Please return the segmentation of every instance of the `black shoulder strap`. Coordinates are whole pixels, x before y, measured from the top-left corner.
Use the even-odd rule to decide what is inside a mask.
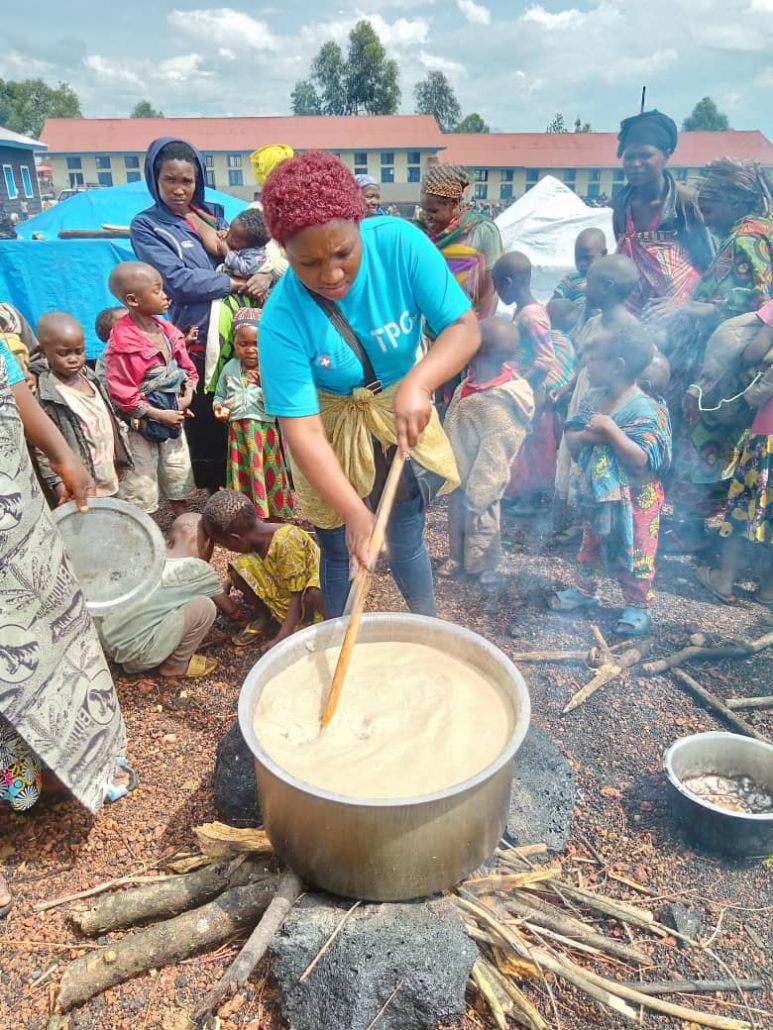
[[[308,289],[310,295],[323,311],[357,358],[363,369],[367,389],[377,393],[381,391],[381,382],[377,378],[371,361],[353,327],[335,302],[327,299]]]

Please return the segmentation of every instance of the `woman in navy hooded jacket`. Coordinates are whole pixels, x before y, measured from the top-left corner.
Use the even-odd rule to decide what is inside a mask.
[[[237,292],[258,296],[267,291],[271,277],[258,275],[249,280],[239,280],[216,270],[219,259],[210,253],[215,250],[218,231],[226,227],[223,207],[205,200],[206,169],[202,155],[186,141],[161,137],[150,144],[145,160],[145,181],[156,203],[136,216],[130,226],[132,246],[139,260],[147,262],[161,273],[170,302],[169,319],[184,332],[194,326],[199,328],[199,342],[188,347],[200,374],[200,387],[191,407],[194,418],[185,422],[197,488],[213,490],[225,485],[227,430],[212,414],[212,396],[203,392],[204,351],[212,300]]]

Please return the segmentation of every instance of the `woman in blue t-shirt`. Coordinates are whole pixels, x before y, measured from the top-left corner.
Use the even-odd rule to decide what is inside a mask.
[[[402,220],[375,216],[363,222],[364,210],[359,188],[348,168],[331,155],[310,151],[279,165],[266,182],[262,197],[265,218],[272,237],[285,247],[291,270],[275,288],[265,308],[260,333],[260,362],[267,413],[277,416],[290,451],[301,508],[315,526],[322,551],[321,583],[329,617],[342,614],[349,586],[350,555],[365,564],[374,524],[373,511],[383,485],[385,471],[395,446],[413,459],[403,478],[387,534],[391,571],[411,611],[436,615],[431,567],[424,539],[424,509],[429,479],[445,493],[459,485],[455,463],[432,403],[433,392],[465,366],[479,346],[479,329],[468,300],[453,278],[440,254],[419,230]],[[437,338],[427,356],[419,356],[424,319]]]

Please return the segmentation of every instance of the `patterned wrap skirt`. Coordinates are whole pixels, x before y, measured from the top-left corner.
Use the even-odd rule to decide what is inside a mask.
[[[279,429],[275,424],[254,419],[242,419],[230,421],[227,474],[227,487],[251,497],[260,519],[288,520],[293,517],[295,502],[285,461]]]

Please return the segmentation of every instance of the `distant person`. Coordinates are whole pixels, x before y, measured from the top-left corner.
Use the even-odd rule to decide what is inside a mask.
[[[4,202],[0,198],[0,240],[18,239],[15,225],[10,214],[6,208]]]
[[[597,576],[605,564],[619,581],[625,604],[614,629],[617,635],[641,637],[651,631],[652,619],[649,610],[654,597],[653,588],[661,512],[664,500],[662,477],[671,459],[671,433],[667,410],[641,390],[636,382],[654,358],[655,348],[651,338],[642,327],[632,328],[619,324],[609,329],[600,329],[587,340],[585,359],[590,385],[579,411],[565,423],[567,443],[578,468],[579,501],[585,518],[575,586],[553,593],[548,600],[554,611],[569,612],[597,605]]]
[[[462,483],[461,487],[450,496],[448,520],[449,558],[437,571],[443,578],[466,574],[485,587],[492,587],[498,583],[497,569],[501,555],[500,503],[509,481],[509,469],[521,449],[534,413],[533,393],[528,383],[515,371],[520,340],[517,328],[510,320],[495,317],[481,321],[481,347],[471,361],[467,375],[455,392],[447,413],[444,426],[454,452]]]
[[[365,207],[365,217],[370,217],[380,215],[384,215],[386,213],[381,206],[380,187],[376,179],[367,174],[357,174],[355,179],[360,189]]]
[[[676,182],[666,166],[677,145],[678,131],[673,119],[654,109],[623,120],[618,137],[618,156],[622,161],[628,187],[615,199],[613,207],[613,226],[617,244],[617,252],[630,258],[636,266],[640,277],[639,287],[628,299],[633,313],[642,316],[651,302],[666,299],[676,304],[688,302],[701,274],[712,262],[713,248],[694,191],[686,186]]]

